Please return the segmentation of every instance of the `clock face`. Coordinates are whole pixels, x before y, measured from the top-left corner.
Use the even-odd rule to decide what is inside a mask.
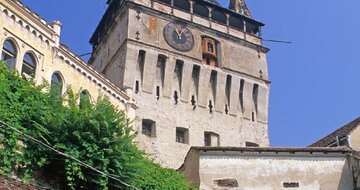
[[[193,35],[189,29],[183,24],[177,23],[170,23],[165,26],[164,31],[164,37],[167,43],[172,47],[177,50],[185,52],[189,51],[193,48],[194,44],[194,39]]]

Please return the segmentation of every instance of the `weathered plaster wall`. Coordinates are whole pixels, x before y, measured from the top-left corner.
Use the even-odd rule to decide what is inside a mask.
[[[354,131],[351,132],[350,137],[350,142],[353,149],[359,151],[360,149],[360,127],[356,127]]]
[[[275,190],[286,189],[283,185],[284,182],[298,182],[301,187],[290,189],[313,190],[354,190],[351,169],[349,163],[346,157],[322,157],[309,157],[297,155],[277,156],[263,156],[259,155],[238,156],[238,155],[229,156],[223,155],[200,155],[200,178],[201,182],[200,189],[204,190],[211,189],[220,189],[213,180],[226,179],[236,179],[239,185],[236,189],[247,190]]]

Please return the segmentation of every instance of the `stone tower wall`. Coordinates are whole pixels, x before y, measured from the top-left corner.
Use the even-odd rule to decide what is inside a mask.
[[[133,125],[139,133],[137,138],[138,144],[158,162],[165,166],[177,168],[182,164],[185,156],[191,146],[204,146],[204,133],[208,132],[218,135],[220,146],[246,146],[246,141],[263,146],[269,146],[268,133],[268,107],[269,85],[267,70],[266,52],[260,51],[261,41],[257,37],[242,33],[233,29],[223,31],[224,26],[218,23],[212,23],[212,29],[202,23],[202,18],[193,17],[193,21],[186,24],[194,36],[195,44],[192,50],[188,52],[181,52],[174,49],[167,44],[163,36],[163,28],[167,23],[181,19],[164,13],[171,10],[168,6],[158,3],[151,8],[150,1],[134,1],[140,4],[135,4],[127,2],[113,25],[107,33],[106,40],[102,40],[96,50],[96,56],[92,58],[91,63],[94,68],[103,74],[115,84],[122,88],[134,99],[138,107]],[[220,44],[219,67],[214,67],[202,64],[202,36],[206,36],[216,40]],[[154,122],[154,134],[150,136],[142,134],[142,126],[143,120],[150,120]],[[176,130],[180,128],[186,130],[187,138],[185,143],[176,143]],[[180,61],[183,65],[181,81],[175,73],[176,63]],[[194,64],[200,68],[197,85],[194,85],[193,75]],[[184,19],[190,19],[190,15],[179,10],[174,10],[174,14]],[[216,87],[210,85],[211,72],[217,72]],[[226,96],[226,82],[229,75],[231,77],[230,95]],[[159,56],[165,57],[165,68],[157,67]],[[257,110],[253,99],[253,88],[258,85],[257,100]],[[139,64],[139,53],[144,52],[143,69]],[[119,35],[126,36],[124,40],[119,41],[115,40]],[[242,103],[242,107],[240,101],[240,88],[243,88]],[[99,67],[101,60],[111,60]],[[192,96],[195,96],[195,109],[191,102]],[[209,101],[212,101],[213,110],[210,114]],[[157,88],[159,88],[160,97],[157,97]],[[176,90],[178,97],[178,101],[174,96]],[[229,111],[224,111],[227,104]],[[138,83],[139,92],[135,90]],[[112,68],[104,71],[104,68]]]

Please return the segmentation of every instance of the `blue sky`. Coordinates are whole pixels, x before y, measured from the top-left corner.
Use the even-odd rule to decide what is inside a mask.
[[[264,34],[264,39],[291,41],[293,44],[265,43],[263,44],[271,49],[268,55],[269,72],[271,83],[269,122],[270,143],[274,146],[306,146],[343,125],[360,116],[360,101],[359,97],[360,91],[360,58],[360,24],[358,20],[360,16],[360,1],[356,0],[305,0],[301,1],[285,0],[246,0],[254,18],[265,23]],[[100,19],[105,10],[105,0],[63,0],[59,1],[39,0],[22,0],[23,3],[39,14],[47,21],[59,20],[63,23],[62,42],[75,52],[81,54],[91,52],[91,48],[88,42]],[[228,0],[218,0],[224,6],[228,6]]]

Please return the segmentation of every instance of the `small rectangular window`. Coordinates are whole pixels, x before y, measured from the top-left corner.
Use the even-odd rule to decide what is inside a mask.
[[[297,182],[284,182],[283,185],[284,188],[299,188],[299,183]]]
[[[156,135],[156,130],[155,121],[154,121],[147,119],[143,119],[142,122],[142,134],[143,134],[149,137],[155,137]]]
[[[246,142],[246,147],[259,147],[259,145],[255,143],[251,142]]]
[[[220,146],[220,136],[217,134],[213,132],[205,132],[204,135],[204,146]]]
[[[189,138],[188,129],[182,128],[178,128],[180,127],[176,128],[176,142],[186,144],[190,143],[189,142]]]
[[[205,133],[204,138],[204,146],[211,146],[211,134],[209,133]]]

